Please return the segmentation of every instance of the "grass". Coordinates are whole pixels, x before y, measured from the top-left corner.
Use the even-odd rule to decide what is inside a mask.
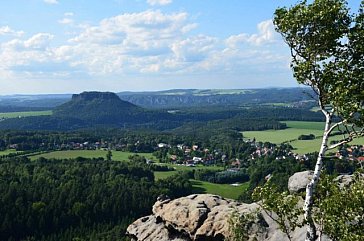
[[[66,151],[57,151],[35,155],[30,157],[31,160],[35,160],[39,158],[40,157],[42,157],[50,159],[52,158],[57,159],[70,159],[79,157],[90,158],[97,158],[102,157],[106,159],[107,150],[68,150]],[[145,157],[149,159],[155,159],[155,157],[150,153],[134,153],[130,152],[112,151],[112,160],[121,161],[128,161],[128,157],[131,155],[137,154]]]
[[[20,112],[12,112],[0,113],[0,119],[3,118],[7,119],[8,118],[17,118],[22,117],[37,116],[52,115],[52,111],[50,110],[46,110],[48,111],[38,111]]]
[[[156,171],[155,173],[154,171],[155,180],[165,179],[178,173],[178,171]]]
[[[300,135],[305,134],[313,134],[316,136],[322,136],[322,130],[318,129],[320,123],[311,122],[312,126],[310,126],[308,122],[299,123],[295,122],[286,122],[288,127],[287,129],[279,130],[252,131],[243,132],[244,139],[245,138],[253,139],[254,137],[258,141],[267,141],[273,143],[279,144],[288,141],[297,139]]]
[[[244,183],[239,186],[233,186],[229,184],[218,184],[212,183],[191,179],[193,187],[193,191],[196,193],[207,193],[219,195],[225,198],[238,199],[239,195],[243,193],[244,190],[248,187],[249,183]],[[198,166],[194,167],[180,166],[169,164],[168,166],[174,167],[176,169],[175,171],[159,172],[154,172],[155,180],[165,179],[178,173],[178,171],[197,169],[223,170],[223,167],[209,166]]]
[[[195,180],[191,180],[193,187],[194,192],[199,193],[207,193],[219,195],[225,198],[236,199],[238,199],[239,195],[243,193],[244,190],[246,190],[249,184],[248,182],[244,183],[239,186],[233,186],[229,184],[218,184],[201,181]]]
[[[0,151],[0,156],[8,155],[12,153],[16,153],[18,152],[14,149],[6,149],[8,150]]]
[[[283,123],[286,123],[288,128],[283,130],[275,130],[255,131],[251,131],[243,132],[244,138],[251,139],[255,138],[258,141],[267,141],[272,143],[279,144],[284,142],[288,142],[295,149],[294,151],[299,154],[304,154],[312,152],[319,151],[320,146],[321,142],[321,137],[323,133],[324,127],[324,123],[320,122],[293,121],[286,121]],[[313,140],[298,140],[298,137],[303,134],[314,134],[317,138]],[[352,144],[364,145],[364,138],[353,140]],[[329,142],[333,140],[338,140],[341,136],[334,136],[329,139]]]

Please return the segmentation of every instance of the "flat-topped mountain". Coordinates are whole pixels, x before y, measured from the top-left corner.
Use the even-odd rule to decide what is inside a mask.
[[[0,129],[16,129],[59,130],[71,130],[83,128],[98,127],[124,127],[149,126],[159,124],[163,120],[169,119],[171,115],[165,111],[153,111],[142,108],[127,101],[121,100],[115,93],[107,92],[84,92],[80,94],[73,94],[71,100],[55,108],[52,116],[36,116],[0,121]]]
[[[80,94],[74,94],[71,100],[55,108],[54,113],[55,116],[72,117],[81,119],[88,122],[109,123],[113,123],[124,120],[131,118],[129,117],[140,113],[143,109],[129,102],[121,100],[116,94],[109,92],[84,92]]]

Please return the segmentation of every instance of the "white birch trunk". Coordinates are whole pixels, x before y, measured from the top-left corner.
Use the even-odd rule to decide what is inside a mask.
[[[313,201],[313,197],[315,188],[319,180],[322,168],[323,162],[323,158],[327,150],[328,146],[328,140],[330,132],[331,120],[331,114],[323,112],[326,117],[325,128],[320,149],[315,167],[314,173],[312,179],[306,188],[306,194],[305,201],[303,209],[304,209],[304,218],[308,225],[307,230],[306,237],[305,241],[315,241],[317,238],[316,227],[314,221],[312,217]]]

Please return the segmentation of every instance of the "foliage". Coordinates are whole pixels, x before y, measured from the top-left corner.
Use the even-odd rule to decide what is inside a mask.
[[[351,241],[364,240],[364,175],[357,172],[353,176],[352,182],[346,185],[340,184],[332,179],[332,177],[326,176],[322,178],[317,189],[317,196],[318,202],[316,206],[317,210],[315,217],[315,221],[321,225],[320,230],[329,236],[332,240]]]
[[[259,158],[253,161],[249,166],[248,171],[250,178],[249,187],[245,193],[243,193],[239,199],[244,202],[252,202],[251,194],[252,194],[254,189],[259,186],[264,184],[267,176],[271,175],[270,183],[274,184],[275,188],[276,188],[280,191],[287,191],[287,185],[289,177],[295,173],[300,171],[307,170],[309,163],[302,163],[298,162],[293,158],[289,157],[285,159],[276,159],[274,155],[270,157]]]
[[[225,239],[228,241],[246,241],[250,240],[251,236],[255,234],[252,233],[252,228],[256,221],[259,217],[259,210],[256,210],[255,212],[240,214],[235,210],[231,215],[228,220],[229,230],[229,236]]]
[[[354,15],[350,14],[347,4],[344,0],[317,0],[310,2],[303,0],[290,8],[278,8],[275,13],[274,22],[277,30],[290,48],[292,59],[291,66],[294,76],[299,83],[310,86],[314,92],[320,109],[326,118],[322,142],[311,182],[307,185],[305,203],[303,208],[305,212],[304,216],[308,226],[306,240],[312,241],[317,239],[316,225],[312,217],[315,188],[319,182],[324,156],[326,152],[349,142],[356,138],[364,135],[364,92],[363,77],[364,55],[363,41],[364,35],[364,1],[362,1],[358,14]],[[337,127],[344,137],[335,144],[328,145],[328,138]],[[340,118],[339,122],[335,121],[334,116]]]
[[[238,182],[241,183],[249,181],[249,177],[245,170],[244,169],[237,171],[217,171],[201,169],[198,169],[193,171],[193,178],[196,180],[207,181],[207,182],[223,184],[229,184]]]
[[[190,194],[192,190],[191,184],[184,176],[173,177],[163,181],[155,182],[153,173],[146,164],[139,163],[131,163],[108,161],[93,159],[77,158],[73,160],[48,160],[44,158],[34,161],[30,161],[25,158],[11,158],[0,161],[0,223],[0,240],[22,240],[29,239],[49,241],[54,240],[67,241],[76,238],[83,240],[90,240],[93,236],[97,240],[121,240],[127,225],[140,216],[147,215],[156,199],[161,194],[166,194],[172,197],[177,197]],[[115,235],[115,230],[123,230]]]
[[[298,138],[298,140],[314,140],[316,138],[314,134],[307,134],[309,135],[302,134],[304,135],[300,135]]]
[[[278,188],[273,184],[268,181],[265,185],[257,187],[254,191],[252,196],[255,201],[262,201],[258,203],[267,214],[270,217],[278,224],[280,229],[286,234],[289,240],[293,240],[291,234],[295,229],[297,227],[303,227],[303,221],[299,217],[303,214],[303,210],[298,206],[299,200],[298,196],[291,195],[286,191],[280,192]]]

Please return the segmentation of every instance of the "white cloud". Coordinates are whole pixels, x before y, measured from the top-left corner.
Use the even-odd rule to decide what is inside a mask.
[[[68,12],[64,13],[65,18],[66,17],[70,17],[74,16],[74,13],[72,12]]]
[[[133,76],[138,78],[154,76],[178,76],[183,77],[196,74],[203,76],[244,76],[248,73],[265,73],[280,70],[281,66],[286,67],[288,56],[277,51],[279,44],[270,21],[265,21],[257,25],[257,33],[253,34],[242,33],[224,39],[202,34],[195,35],[190,31],[198,27],[197,23],[192,22],[186,12],[166,13],[156,10],[149,10],[144,12],[132,13],[127,13],[104,19],[97,24],[92,26],[88,25],[75,29],[78,33],[67,42],[53,47],[50,42],[56,37],[48,33],[39,33],[27,39],[16,39],[0,44],[0,73],[4,76],[32,79],[52,79],[63,78],[86,79],[119,79],[123,76]],[[71,19],[72,14],[65,14],[64,19]],[[4,28],[3,32],[10,32]],[[61,21],[66,24],[71,22]]]
[[[12,29],[8,26],[4,26],[0,27],[0,36],[3,35],[10,35],[19,37],[23,35],[24,33],[24,31],[16,31]]]
[[[60,24],[68,25],[73,23],[75,21],[73,19],[69,18],[64,18],[58,21]]]
[[[258,33],[256,34],[250,34],[242,33],[238,35],[233,35],[231,36],[226,40],[227,44],[231,46],[235,46],[242,43],[247,43],[255,45],[260,45],[272,43],[276,42],[278,38],[278,34],[275,32],[274,27],[272,20],[267,20],[262,22],[261,22],[257,25]]]
[[[158,5],[167,5],[173,2],[171,1],[173,0],[147,0],[147,2],[148,4],[153,6]]]
[[[24,44],[25,48],[44,49],[48,46],[50,42],[54,37],[54,36],[48,33],[39,33],[28,39],[29,40],[24,41]]]
[[[58,4],[59,3],[58,0],[43,0],[45,3],[50,4]]]

